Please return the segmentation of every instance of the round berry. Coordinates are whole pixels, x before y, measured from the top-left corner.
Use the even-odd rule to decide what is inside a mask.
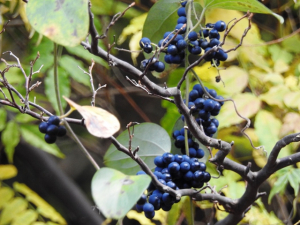
[[[142,175],[147,174],[143,171],[139,171],[135,174],[138,175]]]
[[[175,190],[176,190],[176,186],[177,187],[175,183],[171,181],[168,181],[166,185],[171,188]]]
[[[188,172],[190,169],[190,164],[187,162],[182,162],[180,165],[180,171],[184,173]]]
[[[211,121],[211,123],[213,123],[217,128],[219,125],[219,121],[215,118],[214,117]]]
[[[206,28],[214,28],[214,24],[210,23],[208,23],[204,26],[206,26]]]
[[[179,17],[184,16],[186,17],[186,14],[185,7],[180,7],[177,11],[177,13]]]
[[[45,134],[45,138],[44,136],[45,141],[49,144],[51,144],[55,143],[56,139],[56,136],[55,135]]]
[[[205,40],[201,42],[201,46],[199,46],[203,49],[205,49],[209,47],[209,42],[206,40]]]
[[[175,30],[178,30],[182,28],[185,24],[181,23],[180,23],[176,25]],[[186,27],[185,27],[178,33],[180,34],[184,34],[186,31]]]
[[[217,92],[213,89],[209,89],[208,92],[213,98],[216,98],[217,94]]]
[[[156,156],[154,160],[154,164],[159,167],[164,167],[165,165],[164,161],[162,156]]]
[[[178,50],[176,46],[174,45],[169,45],[167,49],[167,52],[172,55],[176,55],[178,52]]]
[[[220,20],[216,22],[214,28],[215,29],[220,32],[224,31],[226,28],[226,23],[223,21]]]
[[[183,161],[183,156],[178,154],[177,153],[174,157],[174,161],[178,163],[179,164],[181,164]]]
[[[217,127],[213,124],[210,125],[210,126],[206,128],[207,135],[208,134],[212,134],[216,133],[217,129]]]
[[[48,122],[47,120],[48,124],[52,124],[58,126],[60,122],[60,121],[59,117],[55,116],[51,116],[50,118],[49,116]]]
[[[200,166],[200,169],[198,170],[205,171],[206,170],[206,166],[205,163],[201,162],[199,162]]]
[[[198,150],[197,148],[197,153],[196,157],[199,158],[203,158],[205,154],[204,150],[199,148]]]
[[[187,20],[185,16],[180,16],[177,21],[177,24],[181,23],[184,24],[188,21]]]
[[[211,47],[207,47],[205,50],[205,53],[207,53],[205,56],[205,60],[208,61],[212,60],[215,56],[216,52],[214,51],[212,51],[208,53],[207,52],[212,49]]]
[[[203,182],[209,182],[211,178],[211,176],[208,172],[204,172],[204,175]]]
[[[209,36],[209,30],[207,29],[203,29],[205,30],[201,30],[199,31],[200,37],[204,37],[204,38]]]
[[[143,212],[143,205],[136,204],[136,210],[139,212]]]
[[[154,209],[153,205],[149,203],[145,203],[143,207],[143,211],[146,213],[149,213],[154,211]]]
[[[195,149],[193,148],[189,148],[189,156],[192,157],[196,157],[196,153],[197,153]]]
[[[221,96],[217,96],[216,99],[220,100],[224,100],[225,99]],[[224,101],[219,101],[219,104],[222,106],[224,103]]]
[[[184,50],[187,46],[187,45],[186,41],[182,39],[183,40],[179,40],[176,45],[179,50]]]
[[[213,110],[214,106],[214,101],[210,99],[206,99],[203,104],[204,106],[204,110],[208,112],[212,110]]]
[[[188,34],[188,38],[190,41],[194,41],[197,40],[198,37],[197,32],[193,31],[192,31]]]
[[[66,135],[67,131],[65,127],[66,126],[58,126],[57,136],[62,137]]]
[[[178,148],[184,147],[184,143],[185,145],[184,141],[185,139],[183,135],[180,135],[176,137],[175,146]]]
[[[199,114],[198,112],[200,118],[204,120],[208,120],[210,118],[211,114],[205,110],[203,109],[199,110]]]
[[[221,61],[226,61],[228,57],[228,54],[226,53],[221,49],[219,49],[218,53],[217,51],[215,57]]]
[[[175,197],[174,197],[168,193],[164,193],[162,196],[162,200],[165,205],[171,205],[175,203]]]
[[[174,155],[170,153],[164,153],[163,156],[163,161],[167,164],[169,164],[174,161]]]
[[[47,122],[41,122],[39,125],[39,131],[42,133],[46,133],[47,132],[48,124]]]
[[[170,55],[170,59],[171,63],[176,64],[180,64],[182,61],[182,57],[181,59],[180,55]]]
[[[58,127],[56,125],[50,124],[47,128],[47,129],[46,133],[50,135],[57,135],[58,131]]]
[[[209,43],[209,47],[212,47],[217,46],[221,43],[220,42],[217,38],[212,38],[214,39],[211,39]]]
[[[160,201],[161,203],[160,197],[159,197],[156,195],[152,194],[149,198],[148,200],[150,204],[152,204],[155,210],[159,210],[160,208]]]
[[[194,172],[194,177],[195,181],[203,181],[204,176],[204,172],[198,170]]]
[[[144,194],[142,194],[142,195],[138,201],[137,200],[137,204],[142,205],[144,205],[147,201],[147,196]]]
[[[168,168],[171,174],[172,173],[173,174],[178,172],[180,169],[180,165],[176,162],[171,162],[168,166]]]
[[[201,85],[199,84],[197,84],[193,86],[193,90],[197,90],[199,95],[199,97],[203,97],[202,96],[204,93]]]
[[[150,44],[151,46],[151,42],[149,38],[145,37],[144,37],[140,40],[139,44],[142,49],[143,49],[146,44]]]
[[[183,177],[184,177],[184,180],[189,181],[193,180],[194,179],[194,175],[192,171],[187,171],[189,172],[185,173]]]
[[[191,54],[195,55],[199,55],[200,54],[202,50],[201,47],[197,46],[195,46],[189,50]]]
[[[158,72],[163,72],[165,68],[165,64],[163,63],[164,62],[158,61],[154,63],[155,71]]]
[[[171,59],[171,55],[167,54],[166,54],[164,58],[165,62],[169,64],[173,63],[172,62]]]
[[[210,39],[217,38],[218,38],[219,33],[218,32],[217,30],[213,29],[211,31],[210,29],[209,36]]]

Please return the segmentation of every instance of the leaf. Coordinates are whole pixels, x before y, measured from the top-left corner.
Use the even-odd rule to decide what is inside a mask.
[[[300,91],[294,91],[289,93],[284,96],[284,102],[287,107],[294,108],[298,108],[296,109],[300,110]]]
[[[290,133],[295,132],[299,132],[300,128],[300,115],[297,113],[289,112],[291,113],[287,113],[283,119],[283,124],[280,131],[280,137],[282,137]]]
[[[257,97],[252,94],[248,93],[241,93],[243,94],[238,94],[232,97],[236,104],[238,112],[243,116],[249,118],[253,116],[260,110],[261,102]],[[217,118],[220,122],[219,129],[226,127],[228,127],[234,124],[238,124],[243,121],[245,121],[245,120],[239,117],[236,113],[232,102],[225,102]]]
[[[21,213],[14,218],[12,223],[10,224],[13,225],[29,225],[33,222],[38,218],[38,213],[35,211],[31,209],[29,209]]]
[[[290,92],[289,88],[288,88],[284,85],[280,85],[272,87],[271,87],[269,91],[259,96],[260,99],[264,101],[268,104],[271,105],[275,105],[281,108],[285,107],[284,106],[283,101],[285,95]]]
[[[68,72],[68,73],[74,80],[87,86],[90,87],[90,77],[86,74],[82,73],[84,72],[77,67],[80,66],[83,70],[85,66],[84,65],[81,61],[77,60],[72,57],[67,55],[64,55],[60,58],[59,63],[59,64],[64,70]]]
[[[264,147],[268,154],[269,155],[274,146],[279,139],[279,135],[280,129],[282,124],[280,120],[276,118],[273,114],[267,111],[263,110],[261,110],[256,116],[256,117],[254,125],[258,138],[260,142]]]
[[[44,138],[44,134],[40,133],[38,129],[38,126],[34,125],[30,125],[26,124],[22,125],[21,126],[21,133],[22,137],[25,141],[33,146],[51,154],[63,159],[64,155],[59,149],[56,144],[52,144],[50,145],[45,142]]]
[[[0,165],[0,180],[4,180],[12,178],[16,176],[18,171],[17,172],[17,168],[13,165],[9,165],[9,164],[7,165]]]
[[[0,108],[0,132],[5,128],[6,124],[7,117],[7,113],[5,109],[4,108]]]
[[[50,205],[36,193],[29,188],[29,187],[24,184],[18,183],[19,182],[14,182],[13,187],[16,191],[21,193],[21,194],[25,195],[26,199],[30,202],[34,204],[37,208],[37,212],[41,214],[42,216],[50,219],[61,224],[67,224],[63,217]]]
[[[13,198],[15,194],[13,190],[12,189],[8,187],[3,187],[3,185],[0,189],[0,200],[1,198],[0,205],[0,210],[2,210],[3,206],[4,206]]]
[[[277,18],[281,24],[284,22],[284,18],[279,15],[275,13],[274,13],[269,9],[263,5],[263,4],[256,0],[204,0],[204,7],[207,9],[220,8],[234,10],[243,11],[245,12],[249,11],[254,13],[258,13],[271,14]]]
[[[36,118],[33,117],[28,115],[29,114],[17,114],[15,118],[15,121],[21,123],[26,123],[34,121],[36,121]]]
[[[228,183],[228,188],[223,189],[225,196],[230,197],[232,199],[238,199],[244,194],[245,190],[245,182],[243,181],[239,181],[237,182],[232,182]]]
[[[22,212],[26,209],[28,204],[26,200],[20,197],[17,197],[13,199],[8,203],[7,203],[1,213],[0,218],[0,224],[6,224],[12,221],[16,216],[17,215]]]
[[[19,127],[17,123],[13,121],[9,121],[5,129],[2,134],[1,139],[2,137],[2,142],[5,147],[5,151],[7,155],[8,160],[11,164],[13,161],[13,156],[15,149],[15,148],[18,144],[20,140],[20,132]]]
[[[294,190],[294,195],[295,197],[298,196],[299,189],[300,175],[300,170],[294,168],[289,171],[292,172],[288,174],[288,179],[290,184]]]
[[[126,216],[130,219],[133,220],[131,219],[138,221],[140,225],[141,224],[154,225],[156,224],[150,220],[151,219],[146,218],[144,212],[142,212],[140,213],[134,210],[130,210],[127,214]],[[156,216],[156,211],[155,214]]]
[[[76,4],[71,0],[48,0],[46,1],[32,0],[27,3],[26,12],[29,21],[32,27],[40,33],[57,43],[64,46],[75,46],[79,44],[87,36],[89,25],[88,0],[76,1]]]
[[[131,209],[146,189],[151,181],[151,179],[148,175],[130,176],[124,174],[114,169],[108,168],[102,168],[96,172],[92,180],[92,195],[94,200],[96,204],[99,208],[102,213],[108,218],[119,219],[125,216],[127,212]]]
[[[52,67],[49,72],[48,72],[44,82],[45,82],[45,93],[52,106],[59,115],[59,113],[58,104],[56,98],[55,88],[54,79],[54,70]],[[67,73],[60,67],[58,67],[58,79],[60,95],[69,97],[71,92],[70,81]],[[65,103],[67,102],[62,101],[62,107],[65,108],[67,104]]]
[[[166,131],[158,125],[151,123],[144,123],[134,126],[134,136],[132,140],[132,150],[139,146],[139,150],[137,153],[142,160],[147,164],[150,169],[154,169],[156,167],[154,163],[154,158],[161,155],[166,152],[170,152],[171,145],[170,138]],[[140,166],[128,156],[122,152],[116,149],[115,145],[111,145],[106,153],[104,157],[104,162],[106,166],[122,171],[123,173],[131,175],[134,174],[140,170]],[[129,142],[128,131],[126,130],[119,135],[117,139],[122,145],[127,146]]]
[[[81,106],[76,104],[76,103],[65,97],[64,97],[67,102],[80,113],[85,120],[85,125],[87,128],[88,132],[97,137],[106,138],[108,138],[117,132],[120,128],[120,124],[118,120],[114,115],[103,109],[97,107],[89,106]]]

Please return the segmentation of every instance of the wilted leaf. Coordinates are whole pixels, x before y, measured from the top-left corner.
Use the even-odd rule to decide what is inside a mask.
[[[91,186],[92,186],[92,195],[94,200],[96,204],[99,208],[102,213],[108,218],[117,219],[124,217],[137,201],[148,186],[151,181],[151,179],[148,175],[130,176],[124,174],[116,170],[109,168],[102,168],[96,172],[93,178]]]
[[[29,188],[29,187],[24,184],[18,183],[19,182],[14,182],[13,186],[16,191],[21,193],[21,194],[25,195],[26,199],[30,202],[34,204],[37,208],[37,212],[41,214],[42,216],[50,219],[61,224],[66,224],[66,222],[62,216],[50,205],[36,193]]]
[[[67,102],[80,113],[85,120],[85,124],[89,133],[90,133],[96,137],[107,138],[111,136],[117,132],[120,128],[120,124],[118,120],[114,115],[103,109],[97,107],[89,106],[81,106],[77,104],[69,99],[65,97],[64,97]]]
[[[0,210],[2,210],[2,207],[6,205],[14,196],[15,194],[13,190],[11,188],[7,187],[1,187],[0,190]]]
[[[144,123],[134,126],[134,136],[132,140],[132,149],[135,150],[139,145],[139,150],[137,153],[142,160],[147,164],[150,169],[154,169],[156,167],[154,163],[154,158],[161,155],[166,152],[169,152],[171,147],[170,137],[164,129],[158,125],[151,123]],[[116,149],[115,145],[111,145],[104,157],[104,162],[106,166],[119,170],[126,174],[134,174],[140,170],[140,166],[128,156],[122,152]],[[118,136],[117,140],[124,146],[128,146],[129,142],[129,138],[127,129]]]
[[[6,224],[11,222],[15,217],[17,215],[22,212],[26,209],[28,204],[26,200],[20,197],[15,197],[17,198],[13,198],[10,202],[6,204],[0,215],[0,224]]]
[[[235,101],[238,111],[242,116],[249,118],[256,114],[256,113],[260,110],[261,102],[257,97],[252,94],[248,93],[241,93],[243,94],[238,94],[234,96],[233,97],[234,102]],[[225,102],[217,118],[220,118],[219,121],[220,122],[219,129],[230,126],[230,125],[237,124],[245,120],[239,117],[236,113],[232,102]]]
[[[13,165],[0,165],[0,180],[4,180],[12,178],[16,176],[17,174],[17,170],[15,166]]]
[[[27,3],[26,12],[27,16],[32,27],[39,32],[53,41],[61,45],[66,46],[75,46],[79,44],[86,36],[88,32],[89,25],[88,2],[87,0],[77,1],[75,5],[72,0],[48,0],[46,1],[32,0]]]
[[[248,11],[255,13],[258,13],[271,14],[277,18],[282,24],[284,21],[283,17],[275,13],[274,13],[268,8],[258,1],[256,0],[204,0],[204,7],[208,9],[219,8],[235,10],[247,12]]]
[[[43,134],[38,130],[38,126],[35,125],[31,125],[26,124],[22,125],[21,126],[21,133],[22,137],[25,141],[33,146],[38,148],[44,151],[54,155],[63,159],[64,155],[59,149],[56,144],[52,144],[50,145],[45,142],[44,138],[44,134]]]
[[[18,144],[20,140],[20,132],[18,124],[14,121],[9,121],[5,129],[2,134],[1,139],[2,137],[2,142],[5,147],[5,151],[7,155],[7,157],[10,163],[13,162],[13,156],[15,149],[15,148]]]

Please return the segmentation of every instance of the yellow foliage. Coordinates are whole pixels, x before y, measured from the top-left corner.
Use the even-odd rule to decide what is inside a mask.
[[[150,220],[151,219],[146,218],[143,212],[142,213],[138,213],[138,212],[134,210],[130,210],[127,214],[126,216],[130,219],[132,219],[136,220],[142,225],[155,225],[155,223]],[[166,212],[161,209],[157,211],[155,211],[155,215],[153,219],[154,220],[160,221],[161,225],[167,225],[166,219],[167,217],[167,212]]]
[[[16,176],[17,174],[17,170],[15,166],[10,164],[8,165],[0,165],[0,180],[4,180],[12,178]]]

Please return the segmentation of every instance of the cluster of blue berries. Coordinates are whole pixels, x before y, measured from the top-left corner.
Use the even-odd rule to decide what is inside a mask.
[[[205,93],[201,85],[197,84],[193,86],[193,90],[189,93],[189,100],[188,107],[191,111],[195,117],[198,124],[202,126],[206,135],[210,137],[212,137],[216,132],[219,125],[219,121],[215,118],[213,118],[213,117],[218,115],[224,102],[220,101],[220,102],[210,99]],[[218,96],[215,90],[213,89],[209,89],[205,87],[206,91],[214,98],[220,100],[224,100],[223,96]],[[176,137],[176,141],[181,136],[175,135]],[[184,120],[183,114],[182,116],[182,120]]]
[[[202,29],[198,33],[194,31],[189,32],[186,39],[183,35],[186,33],[186,25],[187,21],[185,8],[187,1],[182,1],[181,6],[178,10],[177,13],[179,17],[175,28],[175,32],[166,32],[163,37],[158,44],[159,47],[164,47],[164,50],[162,52],[166,53],[164,61],[169,64],[181,64],[185,56],[185,49],[188,48],[188,50],[192,55],[197,55],[201,54],[203,48],[206,53],[215,46],[218,46],[221,42],[219,41],[220,37],[219,31],[220,33],[226,29],[226,23],[223,21],[218,21],[214,24],[210,23],[206,24],[206,28]],[[225,61],[228,57],[227,53],[226,53],[220,48],[217,52],[213,51],[205,57],[205,61],[210,61],[212,65],[216,67],[220,65],[220,61]],[[152,67],[148,69],[151,71],[161,72],[164,71],[165,67],[164,63],[159,61],[155,58],[151,58],[142,61],[141,68],[145,69],[147,65],[151,62]],[[139,43],[144,52],[151,53],[153,49],[150,39],[144,36]],[[209,41],[205,38],[209,37]],[[176,36],[176,31],[178,33]]]
[[[154,160],[156,166],[154,174],[161,183],[175,190],[182,189],[195,188],[199,188],[203,187],[204,183],[209,181],[211,178],[210,174],[206,170],[206,166],[204,162],[199,162],[197,158],[193,158],[186,155],[174,155],[170,153],[165,153],[161,156],[157,156]],[[165,211],[169,211],[174,203],[177,203],[181,200],[176,200],[176,198],[168,193],[164,193],[155,188],[154,184],[152,182],[147,189],[147,195],[143,194],[136,204],[136,208],[138,212],[143,212],[147,218],[152,219],[155,214],[155,210],[163,209]],[[139,171],[137,175],[145,174],[145,171]]]
[[[65,136],[67,132],[65,127],[61,125],[59,125],[60,121],[59,117],[55,116],[50,116],[47,122],[44,122],[44,121],[39,124],[39,128],[40,132],[45,134],[45,136],[44,138],[46,142],[50,144],[55,143],[57,136],[60,137],[61,137]]]

